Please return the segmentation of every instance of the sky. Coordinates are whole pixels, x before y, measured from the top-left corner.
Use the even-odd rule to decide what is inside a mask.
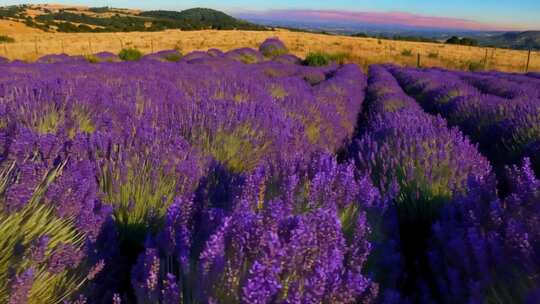
[[[231,14],[252,14],[271,17],[278,14],[302,19],[325,18],[332,20],[362,21],[367,19],[371,22],[389,23],[389,21],[396,20],[406,25],[424,26],[424,24],[435,24],[435,27],[441,27],[477,29],[499,29],[540,30],[540,0],[400,0],[249,0],[204,0],[200,1],[188,0],[85,0],[18,1],[6,0],[0,0],[0,5],[6,5],[26,3],[39,3],[48,2],[94,6],[106,6],[147,9],[172,9],[177,10],[195,7],[207,7],[222,10]]]

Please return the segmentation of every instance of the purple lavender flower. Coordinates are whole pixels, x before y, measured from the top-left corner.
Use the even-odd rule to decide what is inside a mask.
[[[48,261],[48,271],[54,274],[59,273],[80,263],[83,257],[83,253],[79,249],[72,245],[68,244],[60,244],[53,251]]]
[[[165,304],[176,304],[181,303],[182,299],[175,275],[168,273],[166,278],[163,283],[162,298],[162,303]]]
[[[34,278],[34,271],[31,267],[15,277],[12,281],[10,285],[10,289],[9,304],[19,304],[28,302],[29,294],[30,290],[31,290]]]
[[[538,222],[540,210],[536,205],[540,183],[535,177],[528,160],[525,160],[522,167],[513,167],[507,170],[511,181],[511,195],[501,202],[492,191],[479,184],[475,185],[476,189],[470,196],[461,199],[453,206],[448,207],[440,221],[434,227],[436,242],[432,248],[431,259],[433,267],[438,274],[437,282],[440,292],[449,301],[487,301],[496,297],[504,301],[526,302],[527,297],[532,296],[537,288],[535,274],[538,270],[539,242]]]
[[[144,253],[140,255],[137,262],[132,271],[132,277],[131,282],[137,298],[144,302],[157,302],[160,296],[159,281],[160,261],[156,249],[147,248]]]
[[[417,97],[426,110],[442,115],[448,120],[449,124],[457,126],[474,141],[478,143],[480,151],[488,157],[495,167],[501,171],[505,165],[516,164],[528,153],[528,148],[540,139],[540,134],[537,127],[538,121],[538,83],[531,83],[532,79],[517,75],[495,74],[470,74],[440,70],[429,70],[419,71],[411,69],[405,69],[391,68],[393,73],[408,92]]]

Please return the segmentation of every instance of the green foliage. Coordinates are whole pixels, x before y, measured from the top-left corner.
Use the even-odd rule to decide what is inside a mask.
[[[274,58],[281,55],[284,55],[289,53],[288,49],[276,48],[270,48],[272,49],[262,51],[263,55],[268,58]],[[339,45],[338,41],[333,44],[338,45]]]
[[[88,62],[91,63],[99,63],[101,62],[100,59],[93,55],[89,55],[85,57]]]
[[[253,64],[258,62],[260,60],[255,56],[253,56],[249,54],[242,54],[238,56],[238,60],[246,64]]]
[[[283,99],[288,96],[288,93],[284,90],[282,86],[275,84],[276,85],[271,85],[270,89],[270,93],[274,99]]]
[[[141,244],[149,231],[156,232],[161,226],[163,217],[176,194],[177,178],[172,174],[167,174],[163,168],[155,168],[143,156],[129,161],[125,178],[121,178],[121,164],[111,161],[101,168],[100,181],[100,186],[105,195],[105,201],[113,206],[115,222],[119,228],[122,239],[132,244]]]
[[[32,117],[33,119],[29,123],[32,128],[39,134],[53,134],[57,131],[59,126],[64,122],[64,111],[61,109],[57,109],[53,107],[48,108],[50,109],[46,109],[41,113],[37,113]]]
[[[210,155],[224,165],[233,172],[237,173],[246,172],[256,167],[259,161],[267,151],[271,143],[265,142],[258,144],[254,144],[252,139],[256,138],[259,139],[265,136],[263,132],[255,130],[249,125],[239,126],[232,130],[226,130],[219,131],[214,136],[210,136],[206,131],[200,130],[193,138],[194,145],[201,147],[205,155]]]
[[[178,62],[180,59],[181,61],[182,55],[180,54],[170,54],[165,56],[165,60],[169,62]]]
[[[436,43],[440,43],[437,40],[420,36],[406,36],[396,35],[392,36],[380,35],[370,35],[363,32],[359,32],[351,35],[353,37],[375,38],[379,39],[378,40],[378,44],[382,44],[381,38],[382,39],[387,39],[401,41],[422,42]]]
[[[315,52],[317,53],[309,53],[306,57],[304,61],[304,64],[310,66],[323,66],[329,64],[330,62],[328,55],[324,53],[320,52]]]
[[[0,7],[0,19],[9,18],[23,18],[24,13],[27,6],[25,5],[14,5],[12,6]]]
[[[461,45],[470,46],[476,46],[478,45],[478,41],[473,39],[464,37],[465,38],[460,38],[456,36],[453,36],[447,40],[446,43],[449,44]]]
[[[355,37],[360,37],[364,38],[369,37],[366,33],[360,32],[359,33],[355,33],[350,36]]]
[[[185,30],[193,30],[209,28],[220,29],[233,29],[256,30],[264,30],[265,27],[253,24],[236,19],[222,12],[205,8],[194,8],[179,12],[173,11],[152,11],[142,12],[139,16],[144,17],[152,18],[159,21],[160,24],[167,25],[174,28],[179,28]]]
[[[402,49],[401,55],[404,56],[408,57],[413,56],[413,53],[411,49],[404,49],[403,51]]]
[[[82,286],[87,279],[83,263],[56,273],[49,272],[47,262],[57,247],[63,244],[71,245],[82,251],[84,244],[84,236],[74,227],[74,219],[56,217],[53,205],[43,203],[42,200],[48,186],[60,175],[63,168],[64,163],[50,171],[36,188],[32,197],[21,210],[13,212],[8,212],[1,207],[5,205],[5,190],[10,183],[17,179],[17,171],[14,163],[0,172],[0,236],[0,296],[0,303],[8,303],[10,291],[9,274],[14,273],[19,274],[31,268],[33,272],[33,281],[29,294],[28,303],[34,304],[43,303],[60,303],[65,300]],[[39,261],[34,261],[30,258],[32,246],[40,238],[45,236],[49,239],[43,259]]]
[[[15,39],[6,35],[0,35],[0,43],[11,43],[15,42]]]
[[[349,55],[345,53],[335,53],[315,52],[310,52],[306,57],[303,64],[310,66],[323,66],[327,65],[332,62],[339,64],[344,64],[347,59],[348,59]]]
[[[148,20],[143,18],[131,16],[114,16],[106,18],[90,16],[86,14],[79,14],[63,11],[57,13],[40,15],[35,18],[36,21],[43,22],[51,22],[58,27],[58,31],[63,32],[117,32],[140,31],[147,31],[150,29],[145,26],[145,24]],[[93,29],[88,25],[93,25],[98,28]],[[77,26],[72,23],[78,23],[84,26]]]
[[[159,31],[169,29],[194,30],[209,29],[231,29],[254,30],[267,30],[265,27],[236,19],[222,12],[210,9],[196,8],[179,12],[173,11],[151,11],[143,12],[138,15],[128,16],[116,14],[112,16],[92,16],[87,14],[62,11],[40,15],[35,18],[35,21],[47,24],[58,26],[58,31],[63,32],[128,32],[137,31],[146,32]],[[100,8],[91,8],[90,11],[98,14],[116,12],[116,11],[106,7]],[[30,20],[33,27],[40,26],[35,22]],[[72,24],[78,22],[79,26]],[[95,26],[95,28],[90,27],[89,25]],[[151,23],[150,27],[147,23]]]
[[[124,61],[135,61],[140,59],[143,55],[138,49],[132,48],[128,48],[126,49],[122,49],[119,54],[119,58]]]
[[[60,23],[55,23],[59,32],[73,33],[77,33],[81,31],[81,30],[78,26],[73,24],[70,22],[58,22]]]
[[[481,62],[477,62],[471,61],[473,62],[468,62],[468,63],[467,67],[469,71],[473,72],[480,71],[484,69],[484,64]]]
[[[90,112],[86,108],[81,106],[75,105],[70,113],[71,119],[73,123],[68,130],[68,134],[70,138],[74,138],[76,134],[81,133],[92,134],[95,130],[95,128],[91,118]]]
[[[430,58],[434,59],[439,57],[439,54],[436,52],[431,52],[428,54],[428,58]]]
[[[91,32],[94,30],[91,27],[85,24],[80,24],[79,26],[78,24],[78,28],[77,26],[79,32]]]
[[[433,39],[420,36],[404,36],[396,35],[391,39],[401,41],[421,42],[435,43],[439,43],[439,41]]]
[[[105,13],[114,12],[116,11],[108,7],[92,7],[88,9],[90,12],[99,13]]]

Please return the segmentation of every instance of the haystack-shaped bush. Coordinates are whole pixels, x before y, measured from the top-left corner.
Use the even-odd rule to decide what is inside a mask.
[[[272,58],[281,55],[287,54],[288,50],[284,43],[280,40],[278,38],[274,37],[275,38],[269,38],[267,39],[260,45],[259,50],[265,57],[269,57]]]
[[[122,49],[119,54],[120,59],[124,61],[134,61],[138,60],[143,56],[141,52],[137,49],[133,48],[129,48],[127,49]]]

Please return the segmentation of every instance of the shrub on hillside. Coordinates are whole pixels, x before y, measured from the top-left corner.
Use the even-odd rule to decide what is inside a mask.
[[[484,69],[484,64],[481,62],[469,62],[468,65],[468,70],[472,72],[480,71]]]
[[[122,49],[119,54],[120,59],[124,61],[135,61],[140,59],[143,55],[138,49],[132,48],[128,48],[126,49]]]
[[[475,40],[470,38],[460,38],[456,36],[453,36],[446,41],[447,44],[452,44],[470,46],[476,46],[478,45],[478,41]]]
[[[304,64],[310,66],[323,66],[327,65],[331,63],[344,64],[346,59],[348,58],[348,54],[342,53],[334,53],[316,52],[312,52],[307,55],[304,61]]]
[[[402,56],[406,56],[409,57],[413,55],[413,54],[412,50],[408,49],[404,49],[401,53]]]
[[[0,43],[11,43],[15,42],[15,39],[6,35],[0,35]]]

